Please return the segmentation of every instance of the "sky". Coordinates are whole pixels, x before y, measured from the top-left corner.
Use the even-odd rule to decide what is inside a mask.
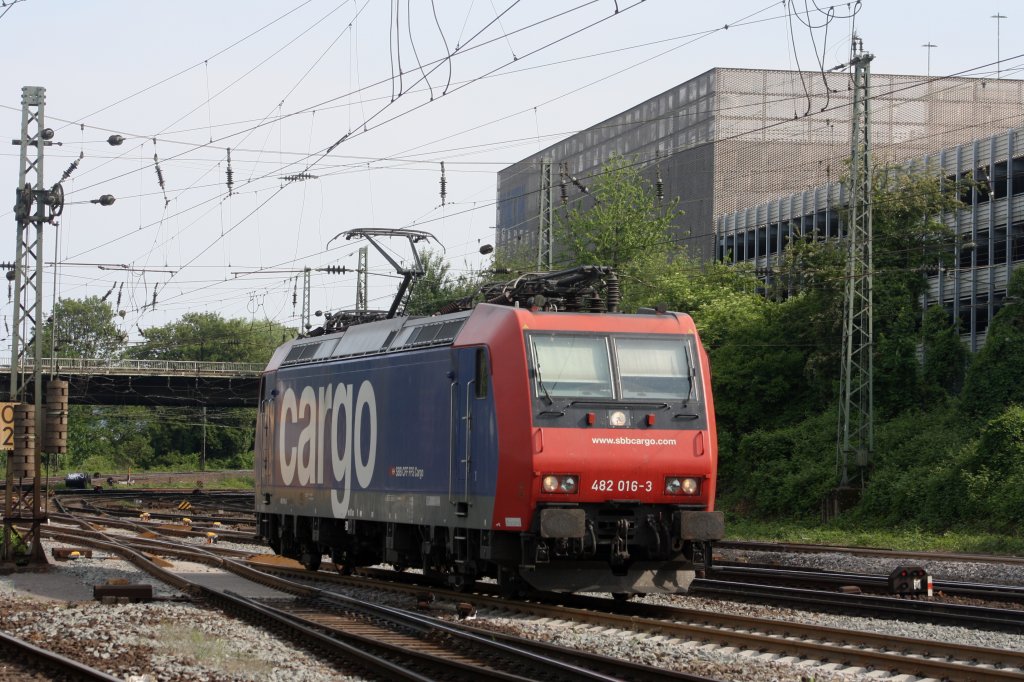
[[[165,325],[192,311],[299,327],[303,268],[310,268],[310,309],[330,311],[354,308],[358,241],[346,239],[347,230],[409,228],[433,234],[429,247],[442,253],[456,273],[480,267],[480,247],[494,242],[496,175],[499,169],[715,67],[797,69],[831,68],[848,60],[851,31],[874,56],[873,73],[989,76],[1018,77],[1024,62],[1024,3],[1001,0],[982,5],[946,0],[875,0],[829,5],[811,0],[706,2],[675,0],[217,0],[213,2],[0,0],[0,37],[6,64],[0,75],[0,126],[12,141],[20,137],[22,85],[46,87],[45,125],[55,130],[54,145],[44,150],[44,184],[51,187],[76,158],[79,166],[63,184],[67,202],[57,224],[44,227],[44,308],[49,311],[53,299],[108,295],[118,326],[136,343],[146,328]],[[388,308],[398,282],[385,257],[370,248],[370,308]],[[19,147],[11,144],[0,152],[0,185],[18,187]],[[0,242],[0,263],[15,261],[16,221],[6,206],[0,216],[11,228]],[[407,240],[381,240],[399,262],[410,260]],[[9,341],[12,304],[3,304],[0,348]],[[117,198],[111,207],[90,203],[105,193]],[[111,134],[125,138],[119,147],[106,143]],[[345,266],[345,274],[326,273],[327,266]],[[443,161],[447,196],[439,195]]]

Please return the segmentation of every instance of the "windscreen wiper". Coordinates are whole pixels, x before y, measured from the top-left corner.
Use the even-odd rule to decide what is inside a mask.
[[[694,395],[694,386],[695,372],[693,359],[689,343],[684,340],[684,346],[686,354],[688,366],[688,392],[686,397],[683,401],[684,407]]]
[[[544,383],[542,376],[539,361],[535,367],[535,371],[539,387],[543,392],[547,405],[552,405],[553,401]]]

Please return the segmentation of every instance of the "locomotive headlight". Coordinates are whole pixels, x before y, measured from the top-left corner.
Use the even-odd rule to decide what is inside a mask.
[[[700,488],[699,479],[695,478],[670,477],[666,478],[665,493],[669,495],[694,495],[698,493]]]
[[[610,426],[615,427],[621,427],[626,425],[626,416],[625,412],[621,411],[615,411],[610,413],[609,418],[609,422]]]
[[[574,474],[566,475],[561,475],[549,474],[542,477],[542,492],[547,493],[574,494],[578,491],[579,476]]]

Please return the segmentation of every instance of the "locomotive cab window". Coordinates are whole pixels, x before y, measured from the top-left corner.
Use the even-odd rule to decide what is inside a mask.
[[[535,333],[528,334],[534,398],[548,402],[550,398],[559,398],[601,400],[686,402],[700,400],[698,371],[695,362],[695,346],[692,337],[673,335],[625,335],[589,336],[567,333]]]
[[[620,392],[621,399],[689,400],[698,398],[690,344],[689,340],[676,338],[633,338],[620,337],[615,339],[616,358],[618,367]]]
[[[565,334],[531,334],[530,341],[533,364],[533,383],[536,396],[554,396],[576,398],[613,398],[613,390],[610,357],[607,338],[603,337],[584,336]]]

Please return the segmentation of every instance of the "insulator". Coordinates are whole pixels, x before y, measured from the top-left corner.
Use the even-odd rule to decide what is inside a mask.
[[[280,179],[286,182],[294,182],[308,180],[313,179],[317,179],[319,176],[312,175],[306,172],[291,175],[279,176],[279,180]]]
[[[159,185],[162,190],[165,189],[165,183],[161,167],[160,168],[158,157],[155,152],[153,158],[154,159],[155,169],[157,176]]]
[[[154,287],[152,299],[152,307],[155,308],[157,301],[157,293],[158,289],[156,285],[154,285]]]
[[[116,286],[116,284],[115,284],[105,293],[101,299],[101,302],[104,302],[110,297],[114,290]]]
[[[562,206],[563,205],[567,204],[568,198],[567,184],[566,180],[567,172],[567,164],[563,162],[560,168],[560,193]]]
[[[446,201],[447,191],[447,187],[444,161],[440,162],[441,170],[440,186],[440,190],[441,206],[445,205]]]
[[[122,297],[122,293],[124,282],[121,282],[118,288],[116,303],[116,308],[120,310],[120,308]]]
[[[621,291],[619,281],[615,273],[610,273],[605,279],[606,285],[606,293],[607,307],[609,312],[618,312],[618,307],[621,300]]]
[[[60,182],[66,181],[77,168],[82,157],[80,156],[79,158],[72,162],[62,175]]]
[[[233,170],[231,164],[231,159],[230,148],[227,148],[227,157],[226,178],[226,182],[228,190],[228,196],[232,196],[233,192]]]
[[[659,204],[663,203],[664,197],[664,183],[661,175],[660,164],[660,151],[657,155],[659,161],[656,165],[656,177],[655,186],[656,194]]]

